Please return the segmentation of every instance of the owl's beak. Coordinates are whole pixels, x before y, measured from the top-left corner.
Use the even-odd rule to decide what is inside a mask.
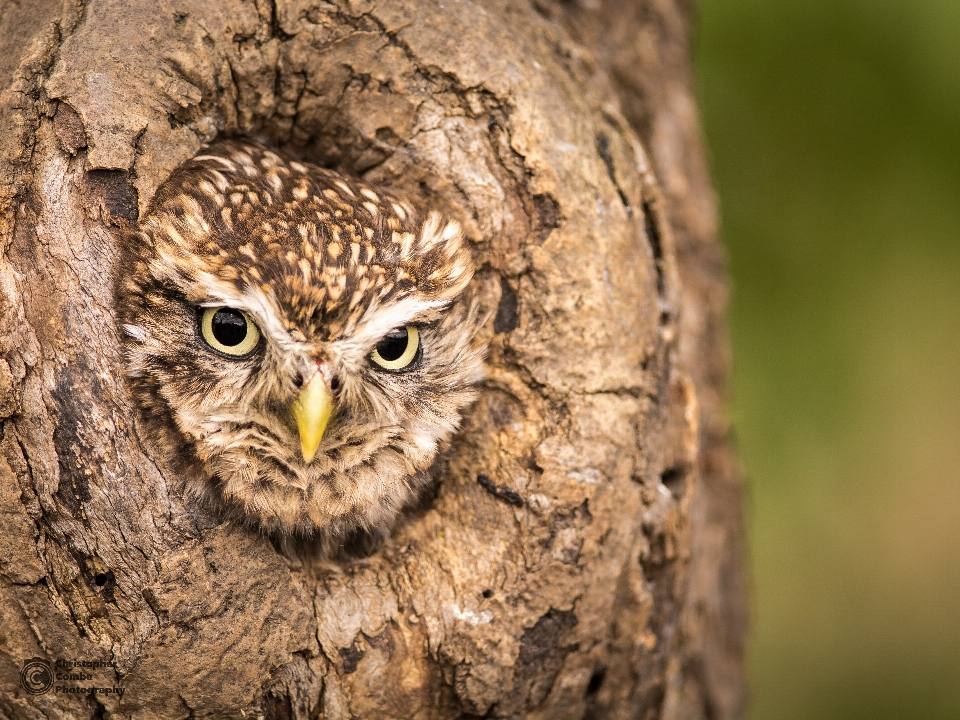
[[[298,427],[301,443],[302,453],[304,462],[308,464],[312,461],[316,454],[333,409],[333,396],[322,373],[317,372],[304,383],[299,396],[293,403],[292,412]]]

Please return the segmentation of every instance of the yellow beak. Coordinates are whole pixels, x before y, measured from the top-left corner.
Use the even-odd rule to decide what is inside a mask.
[[[312,461],[316,454],[333,409],[333,399],[323,377],[320,373],[315,373],[304,385],[299,396],[292,405],[292,412],[297,424],[301,441],[302,454],[304,462],[308,464]]]

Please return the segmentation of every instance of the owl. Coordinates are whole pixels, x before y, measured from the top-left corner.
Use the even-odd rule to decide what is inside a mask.
[[[159,189],[137,227],[122,234],[115,293],[116,311],[125,353],[126,373],[133,397],[190,494],[238,521],[284,537],[312,537],[335,543],[357,531],[388,531],[397,515],[430,481],[428,472],[438,452],[455,430],[484,370],[476,307],[464,295],[474,269],[460,227],[437,212],[418,212],[410,204],[352,178],[310,164],[287,160],[258,143],[232,140],[215,142],[176,170]]]

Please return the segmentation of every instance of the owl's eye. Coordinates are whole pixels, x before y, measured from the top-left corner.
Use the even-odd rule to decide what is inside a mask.
[[[402,328],[398,328],[392,331],[377,344],[370,356],[371,360],[380,367],[386,370],[397,372],[411,369],[421,356],[421,350],[418,330],[415,326],[409,325]]]
[[[260,338],[260,332],[257,326],[245,312],[231,308],[220,307],[218,308],[203,308],[200,320],[200,328],[202,337],[209,346],[220,353],[239,358],[248,355],[256,348]]]

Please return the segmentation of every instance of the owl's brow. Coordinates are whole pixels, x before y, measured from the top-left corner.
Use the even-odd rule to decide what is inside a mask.
[[[254,286],[250,286],[241,291],[231,284],[220,280],[213,274],[206,272],[197,272],[188,281],[195,290],[207,299],[193,303],[198,307],[205,308],[223,306],[245,311],[254,317],[261,331],[282,347],[289,349],[298,348],[302,345],[292,337],[284,325],[284,314],[278,303],[260,288]]]
[[[393,329],[409,324],[428,313],[438,311],[449,305],[450,301],[441,299],[429,300],[415,296],[408,296],[386,305],[372,306],[359,321],[355,331],[347,338],[343,338],[334,342],[334,346],[344,353],[366,354],[370,349]]]

